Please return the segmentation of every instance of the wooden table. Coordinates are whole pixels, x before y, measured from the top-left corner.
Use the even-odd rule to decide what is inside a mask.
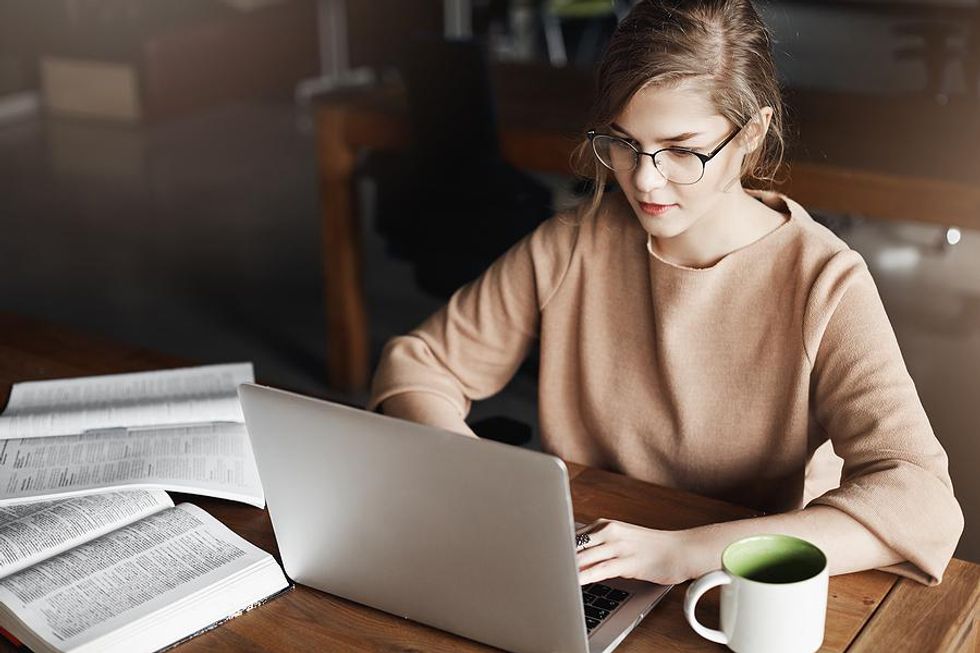
[[[980,598],[980,566],[953,559],[940,586],[929,588],[878,570],[831,577],[824,652],[937,651],[979,652],[978,625]],[[384,651],[388,653],[423,651],[491,651],[488,647],[299,585],[285,595],[177,648],[180,652],[261,651]],[[181,360],[79,334],[34,321],[0,314],[0,405],[5,403],[11,384],[19,381],[144,370],[188,364]],[[575,518],[587,522],[599,517],[620,519],[657,528],[676,529],[752,516],[752,510],[633,480],[623,476],[569,464]],[[722,651],[726,649],[696,636],[683,617],[682,606],[685,584],[674,588],[618,650],[627,653],[642,651]],[[176,495],[175,501],[190,500],[204,508],[249,541],[279,556],[267,511],[222,500]],[[719,594],[715,589],[702,600],[698,616],[708,625],[717,626]],[[0,641],[0,650],[12,650],[8,643]]]
[[[980,228],[980,106],[976,99],[953,99],[946,107],[920,97],[889,98],[797,90],[786,94],[790,109],[790,179],[779,188],[808,207],[821,210]],[[361,281],[363,261],[353,182],[356,156],[361,149],[404,148],[410,140],[404,91],[394,84],[366,89],[330,92],[317,99],[316,140],[320,178],[327,327],[328,383],[337,390],[364,390],[369,374],[369,325]],[[575,69],[523,64],[497,64],[491,69],[498,102],[502,154],[508,161],[527,169],[569,174],[569,154],[586,128],[585,115],[593,95],[591,77]]]

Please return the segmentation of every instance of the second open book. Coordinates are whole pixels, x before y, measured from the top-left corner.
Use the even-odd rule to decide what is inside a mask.
[[[0,508],[0,626],[35,651],[145,652],[158,650],[215,626],[288,588],[288,582],[272,556],[242,539],[201,509],[188,503],[175,506],[164,491],[130,490]]]
[[[264,508],[265,502],[237,394],[238,384],[254,381],[252,365],[245,363],[14,384],[7,407],[0,418],[0,506],[48,498],[67,497],[111,489],[156,488],[229,499]]]

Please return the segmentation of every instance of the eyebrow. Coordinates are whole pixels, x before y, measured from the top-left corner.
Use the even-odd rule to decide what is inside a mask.
[[[673,137],[663,139],[659,142],[672,143],[682,142],[702,135],[702,132],[686,132]],[[611,123],[610,127],[615,130],[636,141],[637,139],[630,134],[625,130],[615,123]]]

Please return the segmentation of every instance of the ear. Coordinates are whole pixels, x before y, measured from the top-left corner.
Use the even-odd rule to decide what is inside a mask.
[[[754,151],[763,143],[769,127],[773,113],[772,107],[765,106],[753,117],[749,121],[743,129],[742,140],[742,144],[746,154]]]

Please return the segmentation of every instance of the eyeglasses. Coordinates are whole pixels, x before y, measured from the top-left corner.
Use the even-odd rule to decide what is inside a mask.
[[[703,177],[705,165],[723,149],[742,129],[744,125],[735,130],[709,154],[703,154],[682,148],[674,147],[664,148],[652,153],[644,152],[635,147],[632,143],[620,137],[598,133],[592,129],[587,134],[597,159],[608,168],[615,171],[629,171],[636,168],[642,155],[650,156],[657,169],[666,180],[676,184],[687,185],[697,183]]]

